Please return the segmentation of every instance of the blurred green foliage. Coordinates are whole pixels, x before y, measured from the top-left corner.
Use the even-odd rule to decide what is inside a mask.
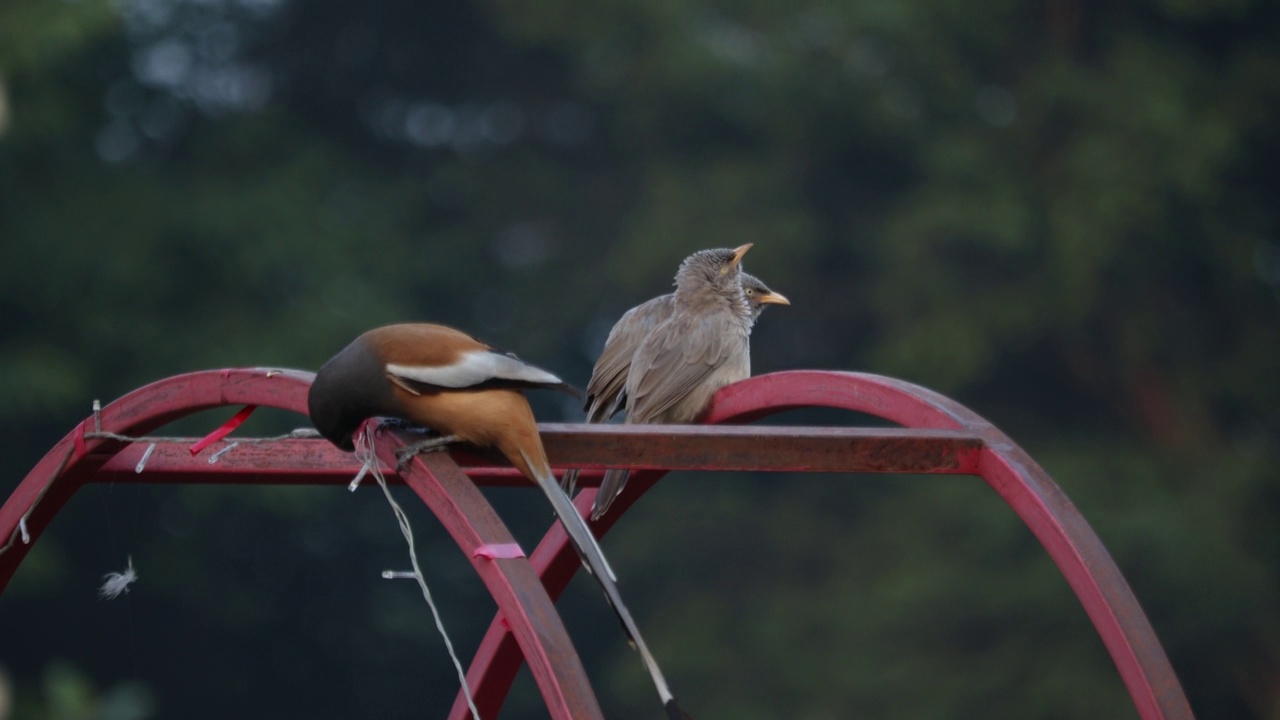
[[[0,5],[0,398],[9,488],[90,408],[156,378],[210,366],[271,365],[313,368],[361,329],[417,318],[457,324],[583,384],[608,327],[629,306],[667,290],[677,262],[694,249],[756,242],[745,263],[794,303],[764,316],[753,337],[756,372],[797,367],[853,368],[899,376],[954,395],[1008,432],[1049,470],[1102,536],[1144,605],[1200,717],[1280,718],[1280,241],[1277,236],[1280,140],[1280,10],[1260,0],[1125,2],[642,3],[298,2],[287,0],[14,2]],[[964,478],[672,477],[607,542],[656,652],[696,717],[1134,717],[1131,702],[1076,600],[1031,536],[985,487]],[[115,486],[82,491],[37,545],[0,601],[0,660],[14,680],[20,717],[295,717],[440,715],[453,699],[453,675],[415,590],[377,577],[405,562],[392,517],[375,493]],[[646,679],[593,592],[576,584],[561,604],[610,717],[656,717]],[[472,648],[489,620],[483,589],[424,512],[414,522],[458,646]],[[494,499],[526,544],[547,524],[545,508],[515,490]],[[94,582],[133,554],[141,579],[122,601],[98,602]],[[539,716],[538,698],[525,678],[504,717]],[[575,419],[575,407],[536,397],[543,419]],[[294,426],[299,418],[256,418],[244,432]]]

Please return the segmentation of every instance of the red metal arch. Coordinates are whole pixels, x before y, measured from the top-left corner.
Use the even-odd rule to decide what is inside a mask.
[[[1034,533],[1069,582],[1102,637],[1142,718],[1193,718],[1182,688],[1153,630],[1122,574],[1088,523],[1048,474],[1009,438],[977,414],[938,393],[904,381],[866,373],[799,370],[758,376],[725,388],[717,394],[704,422],[708,424],[748,422],[787,410],[808,407],[831,407],[869,414],[911,428],[959,430],[982,442],[975,466],[958,462],[949,472],[979,475],[1002,497]],[[468,677],[491,708],[499,707],[522,661],[499,617],[494,620],[478,650]],[[530,558],[553,599],[561,594],[580,565],[563,529],[553,524]],[[602,537],[625,512],[667,472],[663,469],[636,473],[612,507],[612,512],[591,525],[597,535]],[[587,487],[574,500],[581,514],[588,516],[597,488]],[[459,699],[452,708],[451,719],[470,718],[469,708]],[[903,462],[900,457],[896,471],[910,472]],[[489,714],[484,706],[477,707],[483,716]]]
[[[898,380],[860,373],[797,371],[755,377],[718,393],[707,423],[741,423],[794,407],[825,406],[860,411],[896,422],[908,429],[845,429],[669,427],[542,425],[544,441],[553,464],[585,467],[628,466],[638,469],[614,511],[594,527],[600,535],[669,469],[755,468],[781,470],[950,473],[979,475],[1001,495],[1040,540],[1073,588],[1101,635],[1143,719],[1193,717],[1182,691],[1153,630],[1116,566],[1081,515],[1042,469],[1009,439],[971,411],[938,394]],[[295,371],[240,369],[187,374],[153,383],[114,402],[80,424],[40,461],[0,510],[0,592],[30,547],[20,540],[19,524],[23,519],[33,541],[80,484],[90,481],[186,482],[282,482],[347,483],[358,464],[322,440],[285,440],[236,450],[214,467],[203,457],[193,459],[183,443],[160,443],[142,476],[132,472],[144,449],[85,434],[96,429],[137,436],[187,414],[224,405],[267,405],[305,414],[305,396],[312,374]],[[553,718],[596,718],[601,712],[551,600],[563,591],[579,564],[558,524],[552,527],[529,559],[493,560],[472,557],[481,544],[511,542],[509,534],[475,485],[522,483],[514,471],[486,458],[454,453],[467,475],[446,454],[431,455],[412,464],[402,477],[435,513],[472,562],[500,609],[467,674],[483,717],[492,717],[503,702],[521,662],[527,659]],[[391,437],[376,448],[386,464],[400,441]],[[588,486],[574,501],[584,515],[596,492]],[[450,717],[466,717],[467,707],[459,700]],[[583,483],[598,482],[598,472],[588,472]]]
[[[0,537],[7,538],[0,555],[0,592],[6,585],[29,548],[73,493],[125,447],[119,441],[92,436],[97,430],[136,437],[183,416],[223,405],[266,405],[307,415],[306,396],[313,373],[259,368],[198,372],[158,381],[132,392],[102,408],[97,417],[87,418],[57,444],[32,470],[0,510]],[[601,718],[602,714],[577,655],[551,600],[527,561],[478,558],[474,552],[482,545],[516,542],[474,484],[446,456],[438,455],[414,464],[401,475],[440,520],[476,570],[510,626],[554,718]],[[378,443],[379,457],[393,468],[395,442]],[[328,467],[338,466],[351,474],[356,468],[344,457],[334,461],[330,452]],[[24,519],[30,542],[23,542],[19,525]],[[238,472],[228,464],[228,475]]]

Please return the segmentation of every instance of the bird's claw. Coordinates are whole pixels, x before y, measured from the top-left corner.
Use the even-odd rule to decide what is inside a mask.
[[[413,458],[422,453],[443,451],[448,445],[461,441],[457,435],[444,435],[426,439],[403,447],[396,451],[398,460],[397,465],[397,472],[401,471]]]

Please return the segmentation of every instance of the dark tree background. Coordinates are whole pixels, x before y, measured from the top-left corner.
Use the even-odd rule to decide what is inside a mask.
[[[970,405],[1024,444],[1074,499],[1128,575],[1201,718],[1280,718],[1280,173],[1280,9],[1262,0],[996,1],[870,0],[858,3],[526,3],[286,0],[8,0],[0,6],[0,418],[8,489],[91,408],[151,380],[189,370],[234,365],[316,366],[359,331],[392,320],[451,322],[583,384],[606,331],[623,309],[667,289],[678,261],[695,249],[755,242],[746,264],[794,302],[765,314],[753,338],[755,371],[808,367],[872,370],[931,386]],[[968,478],[672,475],[606,542],[652,646],[696,717],[1133,718],[1127,694],[1078,603],[1029,533],[984,485]],[[165,488],[119,485],[82,490],[32,551],[0,602],[0,714],[22,720],[262,717],[429,717],[444,714],[457,682],[416,588],[378,575],[406,564],[404,546],[384,501],[375,490]],[[593,588],[579,580],[560,604],[610,717],[647,718],[660,714],[642,670]],[[456,642],[468,658],[491,615],[484,590],[429,516],[413,508],[420,549]],[[525,542],[532,542],[551,516],[529,491],[508,490],[492,498]],[[98,601],[96,583],[132,555],[141,579],[123,600]],[[545,715],[526,676],[503,717]],[[243,432],[274,432],[306,421],[264,413]],[[573,405],[537,397],[542,419],[577,419]],[[841,414],[793,413],[789,422],[855,423]],[[187,432],[203,433],[223,417],[188,420]]]

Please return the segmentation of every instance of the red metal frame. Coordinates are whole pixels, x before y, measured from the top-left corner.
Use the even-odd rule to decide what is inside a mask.
[[[755,377],[720,391],[703,426],[541,425],[548,456],[555,467],[584,467],[577,507],[586,516],[603,467],[626,466],[636,471],[610,514],[592,526],[600,536],[669,469],[746,469],[827,472],[922,472],[976,475],[983,478],[1029,526],[1069,582],[1104,641],[1142,718],[1180,720],[1193,717],[1180,685],[1148,621],[1116,565],[1084,519],[1049,476],[1004,434],[964,407],[929,390],[892,378],[849,372],[793,371]],[[290,439],[240,445],[211,465],[207,457],[228,445],[218,441],[193,458],[186,443],[158,441],[141,475],[133,470],[147,448],[92,435],[95,429],[137,437],[190,413],[227,405],[266,405],[304,414],[311,373],[261,368],[198,372],[162,380],[128,394],[82,422],[35,466],[0,510],[0,593],[31,546],[20,539],[19,522],[24,518],[33,543],[66,501],[84,482],[348,483],[360,466],[351,456],[320,440]],[[496,716],[522,663],[527,661],[553,718],[599,718],[601,710],[553,603],[580,565],[561,527],[554,524],[529,558],[491,560],[473,556],[479,545],[512,542],[510,534],[476,486],[528,484],[494,456],[459,453],[421,456],[401,474],[387,479],[407,483],[432,510],[471,562],[499,608],[467,674],[482,716]],[[785,410],[812,406],[835,407],[866,413],[905,426],[891,429],[733,426]],[[389,433],[376,445],[379,458],[389,467],[401,440]],[[469,718],[467,704],[459,697],[449,717]]]

